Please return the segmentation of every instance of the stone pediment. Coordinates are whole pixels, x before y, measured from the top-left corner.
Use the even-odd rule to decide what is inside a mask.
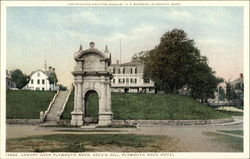
[[[93,54],[98,55],[100,58],[100,60],[108,60],[109,58],[110,57],[106,57],[106,55],[100,51],[96,49],[92,48],[82,51],[79,51],[75,57],[76,62],[77,61],[81,61],[84,60],[84,56],[86,55]]]

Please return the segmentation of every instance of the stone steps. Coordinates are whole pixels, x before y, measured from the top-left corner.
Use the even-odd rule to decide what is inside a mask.
[[[45,123],[52,123],[52,121],[54,121],[53,123],[57,122],[56,121],[57,112],[61,110],[66,99],[69,92],[70,91],[60,91],[54,102],[51,106],[50,110],[47,115],[45,119]]]

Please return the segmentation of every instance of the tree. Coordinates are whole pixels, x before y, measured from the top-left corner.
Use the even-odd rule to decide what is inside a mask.
[[[28,84],[29,80],[29,76],[28,76],[24,74],[23,73],[20,69],[16,69],[16,70],[11,71],[11,76],[12,80],[16,83],[16,87],[20,89],[24,87],[24,86]]]
[[[59,86],[59,90],[62,91],[66,91],[67,89],[67,87],[60,84]]]
[[[50,74],[49,75],[48,79],[50,84],[57,84],[58,80],[56,75],[55,72],[53,72]]]
[[[225,91],[221,86],[218,88],[218,92],[219,100],[224,100],[226,97]]]
[[[146,54],[149,52],[145,51],[140,51],[142,52],[137,53],[132,56],[132,61],[135,62],[144,62],[145,60]]]
[[[145,54],[144,59],[145,66],[144,71],[144,77],[151,78],[155,82],[157,87],[162,89],[166,93],[178,93],[179,89],[183,88],[185,86],[191,89],[191,94],[194,98],[201,99],[205,99],[212,96],[218,85],[223,80],[214,76],[215,72],[208,66],[206,57],[200,55],[200,51],[195,45],[194,40],[188,38],[186,33],[181,29],[173,29],[172,31],[168,31],[161,37],[160,42],[156,47]]]

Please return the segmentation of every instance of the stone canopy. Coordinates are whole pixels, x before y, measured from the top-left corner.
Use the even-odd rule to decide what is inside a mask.
[[[93,91],[98,94],[99,106],[99,112],[98,114],[99,118],[98,125],[104,126],[112,124],[112,118],[113,114],[111,108],[111,95],[110,82],[112,75],[108,70],[109,65],[110,67],[111,61],[111,55],[108,50],[107,45],[104,52],[102,52],[95,48],[95,43],[90,41],[90,48],[86,50],[82,50],[82,46],[81,45],[79,51],[75,53],[74,58],[76,62],[76,65],[72,73],[74,77],[75,92],[74,103],[74,109],[71,114],[72,118],[71,121],[71,125],[78,126],[82,126],[84,123],[84,119],[86,112],[86,97],[89,92]]]

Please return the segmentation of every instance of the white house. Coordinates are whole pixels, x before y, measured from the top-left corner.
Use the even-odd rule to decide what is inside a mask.
[[[143,79],[143,72],[144,66],[142,63],[138,62],[131,62],[120,64],[117,60],[117,64],[113,64],[109,67],[109,71],[113,74],[113,78],[111,81],[111,88],[112,92],[121,92],[146,93],[155,93],[155,88],[154,83],[152,80],[148,79]]]
[[[26,85],[25,89],[34,90],[56,90],[58,89],[58,85],[57,87],[56,82],[51,84],[50,84],[49,80],[49,76],[53,73],[54,73],[54,68],[52,71],[51,69],[48,71],[44,71],[40,70],[34,71],[30,74],[30,80],[28,84]]]

